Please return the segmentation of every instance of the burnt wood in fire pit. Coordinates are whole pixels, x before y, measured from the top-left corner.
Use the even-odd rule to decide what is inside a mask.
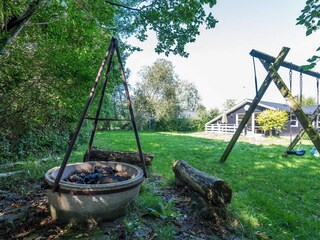
[[[119,171],[110,166],[105,167],[99,166],[95,166],[93,171],[89,172],[90,171],[77,171],[75,172],[67,178],[66,177],[65,181],[70,182],[82,184],[102,184],[125,181],[131,178],[127,174],[127,172],[121,171]]]

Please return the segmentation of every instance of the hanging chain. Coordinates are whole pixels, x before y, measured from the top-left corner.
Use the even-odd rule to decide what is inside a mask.
[[[300,97],[299,95],[300,99],[299,100],[301,106],[302,100],[302,96],[303,90],[302,92],[303,86],[303,75],[301,71],[300,73],[300,94],[299,92]]]
[[[319,78],[317,78],[316,81],[317,97],[317,107],[319,104]]]
[[[289,117],[289,121],[290,137],[290,143],[292,143],[292,132],[291,128],[292,116],[292,111],[290,107]],[[290,69],[289,72],[289,83],[290,91],[292,94],[292,69]]]
[[[256,97],[258,94],[258,83],[256,69],[255,63],[255,59],[256,58],[252,57],[253,61],[254,73],[255,83]]]
[[[289,80],[290,92],[292,92],[292,69],[290,69],[289,74]]]

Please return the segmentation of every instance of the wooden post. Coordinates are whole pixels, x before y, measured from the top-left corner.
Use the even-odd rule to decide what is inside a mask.
[[[284,82],[281,78],[276,69],[270,64],[262,60],[261,61],[266,69],[268,66],[268,68],[271,73],[272,78],[282,95],[285,99],[288,104],[293,111],[295,115],[313,143],[319,153],[320,151],[320,137],[319,135],[313,126],[312,123],[303,111],[300,106],[292,95],[290,91]]]
[[[220,162],[225,162],[240,135],[243,130],[248,122],[252,114],[256,108],[270,84],[272,80],[271,73],[270,71],[269,71],[257,94],[253,100],[247,112],[246,112],[244,117],[240,123],[235,133],[229,143],[222,156],[220,160]],[[275,61],[273,65],[274,69],[278,70],[288,53],[290,49],[290,48],[283,47],[281,51]]]
[[[320,78],[320,73],[308,70],[303,70],[301,67],[290,62],[283,61],[281,65],[283,67],[299,72],[305,74],[303,75],[308,75],[316,78]],[[264,60],[269,63],[274,63],[275,61],[275,57],[269,55],[258,51],[253,49],[250,53],[251,57],[255,57],[261,60]]]
[[[296,135],[296,136],[290,144],[287,149],[282,155],[282,156],[286,157],[288,156],[287,152],[288,150],[292,150],[296,145],[302,137],[303,136],[305,132],[304,128],[301,128],[299,134]],[[316,109],[310,117],[310,121],[312,122],[316,120],[318,115],[320,111],[320,105],[318,105]]]

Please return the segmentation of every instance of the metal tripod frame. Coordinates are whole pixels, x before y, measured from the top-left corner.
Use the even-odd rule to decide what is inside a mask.
[[[139,157],[142,163],[143,167],[144,176],[147,177],[147,173],[141,145],[133,110],[132,103],[130,97],[126,78],[124,68],[122,62],[117,39],[112,38],[109,46],[101,65],[85,105],[84,109],[72,138],[60,167],[53,186],[53,191],[57,191],[58,189],[61,178],[71,154],[78,136],[81,128],[85,119],[89,108],[92,102],[102,75],[103,71],[107,64],[107,70],[106,72],[98,107],[94,121],[90,139],[87,151],[86,150],[85,161],[89,161],[90,153],[97,128],[97,124],[100,119],[99,118],[103,100],[107,86],[112,63],[114,56],[115,51],[117,56],[120,67],[121,75],[127,99],[127,103],[134,132],[139,154]],[[118,118],[113,120],[118,121]]]

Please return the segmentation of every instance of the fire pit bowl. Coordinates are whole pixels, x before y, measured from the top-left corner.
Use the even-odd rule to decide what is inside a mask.
[[[82,163],[68,164],[65,168],[64,172],[61,178],[59,187],[56,193],[52,191],[54,182],[59,170],[59,167],[52,168],[45,174],[45,179],[49,186],[47,190],[47,194],[52,218],[65,222],[69,222],[73,223],[80,222],[98,222],[104,220],[113,220],[124,215],[130,202],[138,195],[140,186],[144,180],[143,171],[138,167],[130,164],[117,162],[84,162]],[[66,179],[76,172],[92,172],[95,167],[111,167],[115,170],[125,172],[130,178],[124,181],[98,184],[85,184],[69,182]]]

